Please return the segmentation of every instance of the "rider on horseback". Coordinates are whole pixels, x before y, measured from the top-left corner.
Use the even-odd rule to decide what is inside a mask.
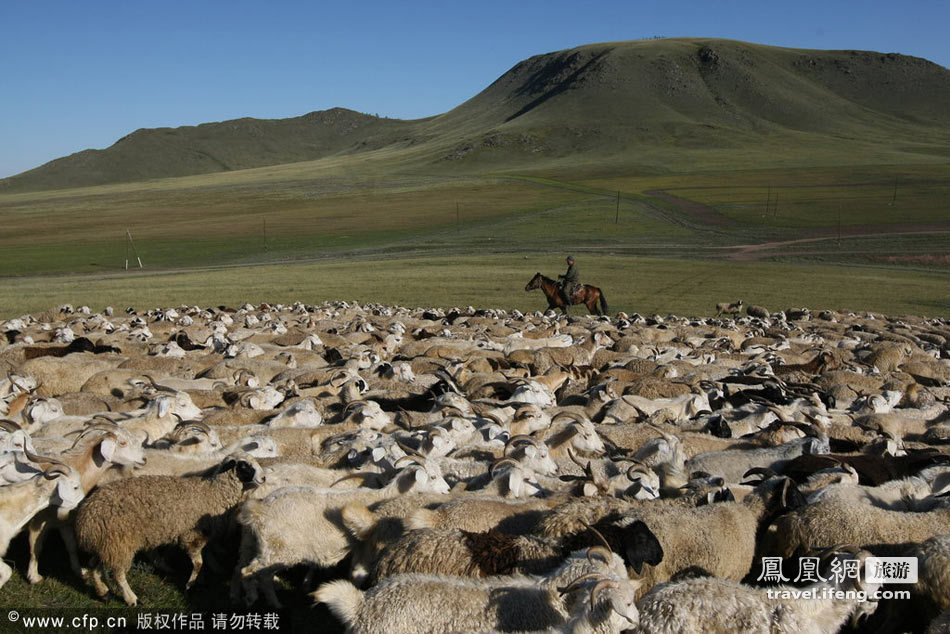
[[[572,304],[572,297],[575,290],[580,284],[579,279],[579,274],[573,256],[568,255],[566,259],[568,266],[566,273],[558,276],[558,279],[563,280],[561,284],[561,293],[565,301],[568,306]]]

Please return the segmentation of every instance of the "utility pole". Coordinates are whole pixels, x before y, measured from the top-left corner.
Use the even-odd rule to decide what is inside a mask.
[[[137,261],[139,269],[144,268],[141,259],[138,254],[136,249],[129,229],[127,227],[126,234],[126,250],[125,269],[128,270],[128,265],[129,259],[128,254],[130,246]]]
[[[266,227],[266,218],[264,218],[263,221],[263,227],[262,231],[263,237],[263,248],[265,252],[268,250],[267,240]]]
[[[457,200],[456,205],[456,220],[457,232],[460,231],[460,204]]]
[[[895,177],[892,198],[889,204],[889,206],[894,206],[895,202],[896,202],[896,198],[898,183],[898,179],[899,178]]]
[[[618,190],[617,194],[616,205],[615,224],[619,224],[619,216],[621,197],[621,192]]]

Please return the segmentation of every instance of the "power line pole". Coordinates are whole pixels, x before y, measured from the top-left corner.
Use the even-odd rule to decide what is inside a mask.
[[[615,224],[619,224],[619,216],[621,197],[621,192],[618,190],[617,194],[616,205]]]
[[[460,204],[457,200],[456,205],[456,220],[457,232],[460,231]]]
[[[140,257],[135,246],[129,229],[127,227],[126,234],[127,241],[126,248],[126,258],[125,265],[126,271],[128,268],[128,250],[130,246],[137,261],[139,268],[144,268]]]

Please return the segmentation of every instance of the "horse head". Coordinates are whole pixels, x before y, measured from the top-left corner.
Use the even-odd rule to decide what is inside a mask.
[[[540,288],[542,279],[542,275],[539,271],[525,286],[525,291],[529,291]]]

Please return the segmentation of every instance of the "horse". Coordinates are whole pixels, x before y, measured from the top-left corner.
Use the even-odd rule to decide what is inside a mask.
[[[560,308],[567,315],[569,306],[565,303],[560,286],[556,281],[546,277],[539,272],[525,285],[525,292],[540,288],[546,297],[550,309]],[[578,286],[571,298],[571,305],[578,304],[585,304],[591,314],[607,315],[608,307],[604,294],[600,288],[585,284]],[[597,309],[598,299],[600,304],[600,310]]]

